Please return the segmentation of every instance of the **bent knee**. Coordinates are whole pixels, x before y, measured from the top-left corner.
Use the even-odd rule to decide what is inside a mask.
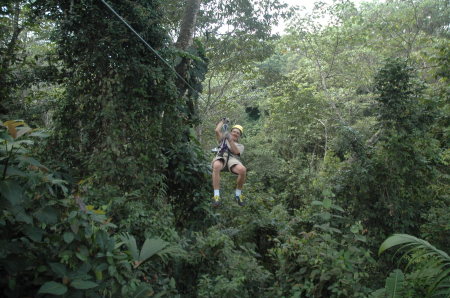
[[[241,175],[245,175],[247,170],[245,166],[241,165],[236,165],[234,169],[237,174]]]
[[[247,170],[248,169],[244,166],[242,167],[243,169],[242,168],[243,174],[246,174]]]
[[[223,163],[221,161],[217,160],[213,163],[213,167],[212,165],[214,171],[221,171],[221,170],[223,167]]]

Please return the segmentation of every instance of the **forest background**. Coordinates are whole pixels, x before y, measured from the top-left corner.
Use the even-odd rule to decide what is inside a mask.
[[[349,1],[317,2],[311,10],[294,9],[277,0],[178,0],[3,0],[0,13],[0,107],[1,119],[0,194],[0,254],[1,292],[6,297],[280,297],[450,297],[449,101],[450,11],[448,0],[396,0],[353,3]],[[242,208],[232,201],[235,177],[225,172],[222,176],[223,205],[215,210],[209,205],[212,194],[210,175],[211,148],[215,147],[214,126],[223,116],[244,127],[244,163],[249,171],[244,191],[248,204]],[[288,25],[285,34],[272,34],[275,27],[282,19]],[[110,9],[114,9],[142,38],[137,37]]]

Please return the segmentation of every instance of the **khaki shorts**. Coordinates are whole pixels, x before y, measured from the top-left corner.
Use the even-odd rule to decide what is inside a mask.
[[[230,156],[228,159],[227,165],[225,165],[226,159],[227,161],[227,156],[219,157],[221,156],[217,156],[212,160],[211,167],[215,161],[218,160],[222,160],[223,162],[223,166],[221,171],[227,171],[227,170],[231,172],[230,168],[231,169],[234,166],[240,164],[238,165],[243,165],[241,161],[237,158],[233,156]]]

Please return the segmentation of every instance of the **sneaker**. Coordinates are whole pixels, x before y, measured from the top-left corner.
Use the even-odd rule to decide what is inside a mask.
[[[220,200],[220,196],[217,196],[217,195],[213,197],[211,203],[213,207],[219,207],[221,204]]]
[[[243,195],[237,196],[236,194],[235,198],[236,202],[241,206],[245,206],[244,197]]]

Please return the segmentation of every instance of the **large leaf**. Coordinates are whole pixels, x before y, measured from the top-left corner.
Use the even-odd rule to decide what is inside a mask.
[[[41,286],[38,292],[38,294],[45,294],[62,295],[66,293],[67,291],[67,287],[63,284],[52,281],[48,282],[47,282]]]
[[[74,240],[75,236],[72,232],[66,232],[63,234],[63,238],[65,242],[69,244],[70,243]]]
[[[381,245],[379,249],[379,255],[386,250],[395,246],[407,243],[410,243],[412,240],[412,236],[404,234],[396,234],[386,239]]]
[[[135,298],[148,297],[152,296],[154,292],[153,291],[151,286],[150,285],[142,284],[133,292],[132,297]]]
[[[106,231],[101,230],[97,232],[95,240],[96,242],[102,250],[107,250],[107,248],[111,248],[111,251],[114,247],[114,244],[112,240],[106,232]]]
[[[311,202],[311,205],[316,206],[323,206],[323,202],[315,200]]]
[[[138,252],[136,241],[134,237],[128,234],[121,234],[120,237],[123,243],[127,246],[128,250],[134,261],[134,266],[135,268],[159,252],[160,252],[170,244],[159,238],[146,239],[142,247],[140,252]]]
[[[29,165],[42,169],[46,171],[48,171],[48,168],[41,164],[40,162],[33,158],[28,156],[22,155],[20,157],[19,155],[16,159],[20,161],[22,164]]]
[[[386,293],[387,297],[392,298],[401,298],[403,297],[404,287],[404,275],[402,271],[398,269],[395,269],[389,276],[386,280],[386,287],[385,285]]]
[[[21,222],[23,222],[31,225],[32,223],[33,225],[33,218],[27,214],[24,208],[20,205],[15,205],[17,206],[12,206],[12,208],[10,210],[15,217],[16,221]]]
[[[23,189],[18,182],[11,180],[0,181],[0,194],[10,202],[13,206],[22,203],[24,200],[24,191]]]
[[[46,138],[50,136],[49,134],[41,130],[33,130],[33,132],[29,135],[35,137]]]
[[[439,258],[443,262],[450,264],[450,258],[447,253],[443,251],[436,248],[428,242],[410,235],[404,234],[395,234],[387,239],[383,242],[379,249],[379,255],[383,252],[388,249],[398,245],[402,245],[402,248],[408,247],[412,247],[414,252],[416,253],[421,251],[422,256],[427,255]]]
[[[72,287],[76,289],[89,289],[97,287],[99,285],[96,283],[91,281],[81,280],[73,280],[70,285]]]
[[[31,127],[27,126],[26,126],[24,127],[17,128],[16,138],[19,138],[25,134],[30,132],[34,130]]]
[[[386,292],[385,288],[380,288],[382,289],[379,289],[372,293],[371,294],[369,297],[372,298],[386,298]]]
[[[11,135],[10,135],[5,131],[1,131],[0,129],[0,141],[1,143],[14,141],[14,140]],[[0,147],[0,152],[4,151],[4,148],[2,147]]]
[[[67,276],[67,269],[66,265],[59,263],[51,263],[49,264],[53,272],[57,274],[57,276],[63,278],[61,277]]]
[[[326,197],[323,201],[323,207],[326,209],[330,209],[332,205],[332,203],[331,199],[327,198]]]
[[[23,139],[25,140],[21,140],[10,142],[9,142],[7,147],[11,149],[8,150],[14,149],[19,151],[16,151],[22,153],[27,153],[27,150],[21,150],[19,149],[24,149],[26,148],[22,146],[23,144],[28,145],[33,145],[34,143],[34,141],[29,139]]]
[[[67,277],[68,276],[71,280],[87,280],[92,278],[93,277],[89,274],[88,274],[91,269],[92,269],[92,265],[89,262],[89,261],[83,261],[83,263],[78,269],[77,267],[75,271],[68,273]],[[79,258],[79,253],[77,253],[76,254]],[[87,257],[82,257],[84,258],[87,260]],[[81,249],[84,250],[84,248]]]
[[[143,262],[157,253],[162,250],[170,244],[161,239],[157,238],[153,238],[151,239],[146,239],[140,253],[139,258],[139,262],[141,263]]]
[[[15,176],[24,177],[28,177],[29,175],[28,173],[24,172],[17,168],[13,166],[9,165],[8,166],[6,172],[6,176]],[[0,173],[3,173],[5,168],[5,166],[4,165],[0,165]]]
[[[24,234],[34,241],[39,242],[41,242],[42,238],[44,234],[44,231],[41,229],[31,225],[28,225],[24,227]]]
[[[75,254],[81,261],[86,262],[87,262],[89,256],[89,252],[86,246],[82,246],[80,247],[79,247],[77,252],[75,252]]]
[[[3,125],[7,127],[8,133],[14,138],[18,137],[17,136],[17,127],[22,125],[26,125],[24,121],[18,120],[10,120],[3,123]]]
[[[44,223],[49,224],[55,224],[58,220],[58,211],[54,208],[50,206],[47,206],[37,211],[34,215],[37,219]]]

